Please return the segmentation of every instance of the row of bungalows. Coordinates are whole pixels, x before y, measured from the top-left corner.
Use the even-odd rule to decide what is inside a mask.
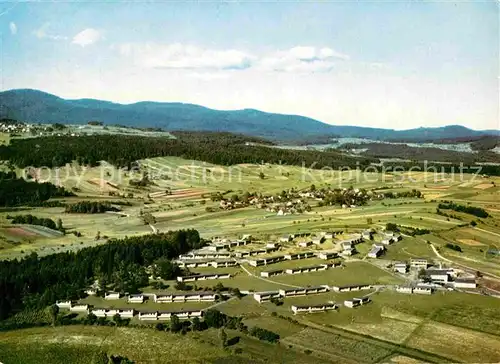
[[[285,260],[285,256],[281,255],[280,256],[268,257],[257,259],[247,260],[250,265],[255,267],[265,265],[273,264],[284,261]]]
[[[372,248],[368,254],[368,257],[373,258],[377,258],[383,254],[384,254],[385,250],[385,246],[381,245],[374,244],[373,243]]]
[[[183,293],[179,294],[169,293],[162,293],[154,294],[153,298],[155,303],[163,303],[186,302],[213,302],[218,298],[218,294],[213,292],[194,292],[190,293]]]
[[[203,251],[198,251],[192,252],[182,255],[179,256],[179,260],[201,259],[228,259],[232,257],[232,253],[228,252],[217,252]]]
[[[132,294],[127,297],[127,302],[130,303],[143,303],[145,299],[145,296],[142,294]]]
[[[404,262],[395,262],[393,266],[394,271],[403,274],[405,274],[409,272],[409,268],[408,263]]]
[[[306,248],[312,245],[313,243],[314,242],[307,240],[309,241],[303,241],[298,243],[297,246],[302,248]]]
[[[433,291],[432,287],[427,286],[423,285],[418,285],[414,287],[409,285],[407,286],[397,286],[396,289],[397,292],[407,294],[427,294],[429,295],[433,293]]]
[[[363,290],[367,290],[372,289],[372,285],[366,284],[359,285],[358,283],[358,285],[354,285],[336,286],[332,286],[330,287],[332,291],[339,292],[346,292]]]
[[[138,316],[139,320],[144,321],[168,320],[171,320],[172,316],[176,316],[180,319],[188,319],[196,317],[203,317],[203,310],[192,310],[170,311],[142,311],[142,310],[138,312]]]
[[[319,259],[328,260],[336,258],[340,257],[339,256],[338,252],[328,251],[323,251],[316,254]]]
[[[70,300],[66,301],[56,301],[55,305],[60,309],[67,309],[71,311],[72,312],[88,312],[89,308],[90,307],[86,304],[75,304],[71,301]]]
[[[266,291],[264,292],[257,292],[253,294],[253,298],[258,302],[260,303],[267,302],[274,298],[279,298],[281,297],[279,291]]]
[[[190,282],[204,280],[225,279],[227,279],[231,277],[230,273],[214,273],[210,274],[200,274],[184,276],[178,276],[177,279],[178,282]]]
[[[311,272],[324,271],[330,268],[340,267],[341,263],[339,262],[337,263],[323,264],[311,266],[292,268],[286,269],[285,272],[287,274],[296,274],[307,273]]]
[[[187,260],[179,260],[175,262],[182,268],[194,268],[205,267],[222,268],[233,267],[237,265],[237,261],[233,259],[191,259]]]
[[[238,251],[234,253],[234,256],[237,258],[241,258],[258,255],[260,254],[264,254],[268,253],[269,250],[267,249],[255,249],[257,250],[245,251]]]
[[[301,252],[297,253],[284,254],[284,259],[289,260],[295,260],[306,259],[311,258],[316,256],[316,253],[314,252]]]
[[[264,271],[260,272],[260,276],[263,277],[268,278],[274,276],[281,275],[285,273],[284,270],[280,269],[282,270],[274,270]]]
[[[301,313],[312,313],[329,311],[338,309],[338,306],[334,303],[324,303],[326,304],[306,305],[293,305],[292,304],[291,309],[294,314]]]
[[[279,292],[280,296],[283,297],[303,296],[313,294],[327,293],[329,290],[328,286],[317,286],[315,287],[291,288],[292,289],[280,289]]]
[[[371,299],[368,297],[363,297],[359,298],[355,298],[347,300],[344,301],[344,306],[347,307],[352,308],[367,304],[367,303],[371,302]]]
[[[411,258],[410,261],[410,267],[413,268],[420,270],[421,269],[427,269],[427,268],[429,264],[428,260],[424,258]]]
[[[135,315],[135,310],[131,308],[125,308],[121,309],[115,308],[107,309],[109,308],[92,308],[91,311],[96,317],[113,317],[117,315],[122,318],[131,318]]]

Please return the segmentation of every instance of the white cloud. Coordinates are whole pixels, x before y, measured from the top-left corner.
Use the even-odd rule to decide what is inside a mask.
[[[49,32],[50,24],[51,23],[44,23],[40,28],[36,29],[33,33],[37,38],[42,39],[47,38],[45,39],[60,40],[65,40],[68,38],[65,36],[52,34]]]
[[[251,54],[240,50],[230,49],[223,50],[207,49],[195,46],[176,43],[172,44],[144,43],[126,43],[116,46],[112,46],[112,49],[117,49],[123,56],[131,58],[137,66],[147,68],[181,69],[198,70],[193,77],[206,79],[221,78],[221,74],[214,74],[213,71],[242,70],[253,68],[263,71],[278,72],[319,73],[329,72],[335,66],[335,62],[350,60],[349,56],[338,52],[330,48],[320,48],[299,46],[287,50],[258,55]],[[212,72],[208,76],[205,72]]]
[[[299,46],[283,51],[278,51],[262,58],[260,62],[260,67],[265,70],[269,71],[290,72],[303,72],[308,73],[313,72],[329,72],[334,66],[336,61],[345,61],[351,58],[347,55],[336,51],[330,48],[318,48],[312,47]]]
[[[142,67],[151,68],[182,69],[217,70],[232,70],[245,69],[251,67],[254,57],[244,52],[232,49],[222,50],[206,49],[190,45],[185,45],[177,43],[168,45],[163,45],[154,43],[138,44],[133,44],[129,43],[120,45],[119,50],[122,55],[132,57],[135,63]]]
[[[84,47],[95,43],[103,39],[102,34],[97,30],[92,28],[88,28],[84,30],[75,35],[72,40],[72,44],[81,45],[79,46]]]
[[[10,31],[12,35],[16,35],[17,33],[17,26],[14,22],[10,22],[9,27]]]

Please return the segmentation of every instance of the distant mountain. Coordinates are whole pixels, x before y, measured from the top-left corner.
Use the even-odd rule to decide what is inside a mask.
[[[169,130],[190,130],[225,131],[269,138],[283,141],[298,140],[305,138],[323,137],[328,134],[337,137],[357,137],[386,140],[402,140],[413,141],[448,138],[479,136],[488,133],[473,130],[460,126],[449,126],[438,128],[422,128],[400,131],[388,129],[331,125],[303,116],[268,113],[252,109],[236,110],[232,111],[216,110],[197,105],[182,103],[140,102],[132,104],[120,104],[107,101],[90,99],[68,100],[41,91],[28,89],[16,89],[0,92],[0,118],[9,118],[30,123],[49,123],[82,124],[92,120],[101,121],[105,124],[118,124],[137,127],[159,127]]]

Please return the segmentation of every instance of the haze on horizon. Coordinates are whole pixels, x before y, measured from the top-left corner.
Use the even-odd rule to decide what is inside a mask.
[[[499,129],[499,5],[497,1],[473,2],[400,2],[259,3],[255,2],[171,3],[105,3],[83,2],[59,3],[0,3],[1,61],[1,90],[20,88],[38,89],[65,98],[92,98],[124,103],[143,101],[186,102],[218,109],[238,109],[251,108],[265,111],[308,116],[331,124],[368,126],[396,129],[457,124],[476,129]]]

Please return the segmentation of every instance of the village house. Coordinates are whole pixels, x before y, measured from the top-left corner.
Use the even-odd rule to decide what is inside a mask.
[[[272,264],[280,262],[284,260],[286,258],[283,256],[275,256],[273,257],[269,257],[252,260],[248,260],[248,263],[252,266],[256,267],[259,266]]]
[[[320,245],[324,242],[324,238],[322,237],[316,237],[312,239],[312,243],[316,245]]]
[[[266,248],[272,248],[270,249],[279,248],[279,244],[275,242],[269,242],[266,244]]]
[[[269,291],[265,292],[257,292],[253,294],[253,298],[258,302],[260,303],[269,301],[273,298],[278,298],[281,296],[280,295],[279,291]]]
[[[422,269],[427,269],[428,265],[428,260],[424,258],[411,258],[410,261],[410,265],[411,267],[419,270]]]
[[[362,232],[362,235],[363,239],[370,240],[374,239],[373,238],[373,231],[371,230],[366,230]]]
[[[423,285],[418,285],[413,289],[413,293],[418,294],[432,294],[433,291],[431,287]]]
[[[324,252],[319,252],[317,255],[318,258],[326,260],[337,258],[339,256],[337,252],[333,252],[323,251]]]
[[[267,278],[278,275],[284,274],[284,271],[282,270],[273,270],[269,271],[262,271],[260,274],[261,277],[265,277]]]
[[[358,252],[356,250],[353,246],[352,248],[344,249],[341,253],[342,256],[351,256],[355,254],[356,253]]]
[[[228,243],[220,243],[213,245],[208,245],[210,246],[206,247],[207,250],[217,252],[219,251],[228,249],[230,246],[230,244]]]
[[[394,271],[398,272],[399,273],[404,274],[408,273],[409,269],[408,264],[405,262],[396,262],[394,265]]]
[[[304,248],[308,247],[312,245],[312,241],[302,241],[304,242],[299,242],[298,245],[299,247]]]
[[[236,260],[232,259],[220,259],[212,261],[208,264],[214,268],[221,268],[233,267],[237,265],[238,264]]]
[[[290,289],[280,289],[279,291],[279,295],[283,297],[300,296],[302,296],[312,294],[326,293],[329,289],[325,286],[317,286],[315,287],[294,288]]]
[[[61,309],[70,309],[72,305],[72,303],[69,299],[68,301],[56,301],[56,306]]]
[[[301,253],[285,254],[284,257],[287,260],[297,260],[311,258],[315,256],[316,254],[313,252],[299,252]]]
[[[413,287],[409,286],[397,286],[396,289],[396,291],[400,293],[411,294],[413,293]]]
[[[297,274],[313,272],[322,271],[326,270],[333,265],[325,264],[321,264],[319,265],[302,267],[292,268],[286,269],[286,274]]]
[[[308,305],[293,305],[292,304],[291,309],[294,314],[305,312],[308,313],[323,312],[331,310],[335,310],[339,307],[334,303],[324,303],[326,304]]]
[[[292,235],[287,234],[282,236],[281,236],[279,240],[282,243],[287,243],[291,241],[293,239]]]
[[[390,245],[395,241],[391,238],[387,238],[382,240],[381,239],[381,244],[386,245]]]
[[[453,269],[427,269],[426,271],[426,275],[430,278],[432,282],[447,283],[450,279],[450,275],[453,274]]]
[[[70,307],[70,311],[73,312],[84,312],[88,313],[89,311],[89,305],[85,304],[75,304]]]
[[[453,283],[454,288],[473,289],[477,287],[477,284],[475,278],[471,277],[470,278],[464,277],[459,277],[458,279],[457,277]]]
[[[350,241],[343,241],[341,244],[341,246],[343,250],[352,249],[353,247],[353,243]]]
[[[201,280],[220,279],[227,279],[231,277],[232,276],[228,273],[223,273],[219,274],[216,273],[212,274],[200,274],[185,276],[178,276],[177,279],[178,282],[188,282]]]
[[[135,311],[134,309],[130,309],[126,308],[128,309],[119,309],[117,313],[121,318],[132,318],[134,315]]]
[[[385,251],[385,247],[380,245],[374,244],[373,243],[372,248],[368,254],[368,257],[373,258],[377,258],[382,255]]]
[[[371,289],[373,287],[370,285],[346,285],[344,286],[332,286],[331,289],[332,290],[336,292],[346,292],[350,291],[367,290]]]
[[[88,295],[91,296],[95,296],[97,294],[97,290],[95,289],[89,288],[91,289],[88,289],[84,292]]]
[[[251,241],[249,240],[234,240],[229,243],[230,248],[231,247],[233,247],[244,246],[251,243]]]
[[[168,293],[158,294],[154,294],[154,301],[158,303],[184,302],[202,302],[202,301],[206,302],[215,301],[218,296],[215,292],[210,292],[204,291],[206,292],[195,292],[175,294]]]
[[[156,320],[157,320],[158,316],[158,312],[156,311],[148,311],[140,310],[138,316],[139,320],[143,321]]]
[[[344,302],[344,306],[347,307],[352,308],[367,304],[367,303],[371,302],[370,298],[368,297],[362,297],[360,298],[354,298],[349,300],[345,300]]]
[[[105,300],[116,300],[120,299],[120,293],[110,292],[109,293],[105,293]]]
[[[127,299],[128,303],[140,303],[142,304],[144,302],[145,298],[143,294],[132,294],[134,295],[129,295]]]
[[[176,316],[180,319],[188,319],[196,317],[202,317],[203,315],[203,311],[201,310],[181,310],[179,311],[158,311],[157,314],[157,319],[160,320],[171,320],[172,316]]]

